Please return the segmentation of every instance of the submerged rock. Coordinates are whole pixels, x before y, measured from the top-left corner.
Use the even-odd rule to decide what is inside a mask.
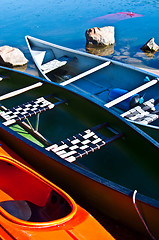
[[[154,42],[154,38],[151,38],[142,48],[141,46],[141,50],[145,52],[155,52],[159,50],[159,46]]]
[[[96,45],[103,45],[107,46],[115,43],[114,31],[114,27],[112,26],[108,26],[106,27],[99,28],[97,27],[91,28],[87,30],[86,30],[85,34],[87,43],[87,45],[91,44]]]
[[[113,45],[105,46],[96,46],[92,45],[88,44],[90,45],[86,45],[86,47],[85,47],[87,52],[95,55],[101,56],[105,56],[110,55],[114,53],[114,43]]]
[[[26,64],[27,64],[28,60],[26,59],[24,55],[18,48],[14,48],[9,46],[4,46],[0,47],[0,63],[1,65],[9,67],[22,66]]]

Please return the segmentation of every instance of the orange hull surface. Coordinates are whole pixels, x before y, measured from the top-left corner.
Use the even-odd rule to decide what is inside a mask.
[[[0,238],[4,240],[17,239],[15,240],[36,239],[40,240],[53,239],[64,240],[75,239],[73,240],[82,239],[90,240],[94,239],[113,240],[114,238],[84,209],[77,205],[71,197],[62,190],[29,167],[24,164],[24,161],[5,145],[1,142],[0,151]],[[17,161],[13,158],[19,159]]]

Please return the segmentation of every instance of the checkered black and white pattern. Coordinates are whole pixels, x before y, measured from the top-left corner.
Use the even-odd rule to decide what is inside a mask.
[[[72,137],[62,141],[61,142],[57,144],[53,144],[53,145],[46,148],[46,150],[51,151],[55,153],[62,158],[70,162],[72,162],[79,158],[82,158],[83,156],[95,151],[108,144],[122,137],[124,135],[121,133],[115,133],[113,129],[113,136],[111,137],[107,137],[96,131],[98,130],[108,126],[106,122],[102,124],[98,125],[81,133],[79,133]]]
[[[58,144],[55,144],[51,146],[46,148],[48,151],[52,151],[58,155],[62,158],[70,162],[72,162],[79,158],[89,154],[90,152],[94,152],[95,150],[99,149],[106,144],[106,137],[101,134],[95,132],[89,129],[83,132],[76,135],[72,137],[62,141]]]
[[[4,111],[0,112],[0,116],[4,119],[7,121],[2,124],[6,125],[9,125],[15,123],[16,121],[20,121],[27,118],[42,112],[53,108],[54,106],[54,104],[50,102],[43,97],[41,97],[35,100],[21,105],[16,107],[11,108],[13,109],[8,109]]]
[[[153,99],[149,99],[151,100],[147,101],[144,103],[122,114],[121,116],[127,119],[141,123],[146,125],[154,121],[159,118],[159,111],[156,110],[154,104],[155,100]]]

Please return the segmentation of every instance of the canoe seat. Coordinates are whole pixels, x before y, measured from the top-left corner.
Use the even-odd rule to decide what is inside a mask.
[[[132,121],[134,121],[138,122],[142,124],[147,124],[151,123],[159,118],[159,112],[155,107],[155,100],[153,99],[151,99],[149,100],[138,106],[137,106],[122,114],[121,116]]]
[[[123,136],[122,134],[118,133],[109,138],[98,132],[96,131],[102,128],[107,126],[107,124],[105,123],[92,128],[88,129],[83,132],[79,133],[72,137],[62,141],[58,144],[54,144],[46,148],[46,150],[51,151],[55,153],[62,158],[70,162],[72,162],[90,153],[95,151],[119,138]]]
[[[18,106],[14,107],[10,109],[5,110],[1,112],[0,111],[0,116],[7,121],[2,123],[7,126],[13,124],[18,121],[20,121],[32,116],[40,113],[44,111],[52,109],[57,105],[61,103],[62,103],[66,102],[62,100],[55,103],[53,103],[49,102],[46,98],[42,97],[41,97],[37,99]]]
[[[41,65],[40,67],[41,69],[44,73],[45,74],[46,74],[54,70],[63,66],[67,64],[68,60],[68,57],[64,56],[64,57],[59,58],[61,59],[54,59],[46,63]]]

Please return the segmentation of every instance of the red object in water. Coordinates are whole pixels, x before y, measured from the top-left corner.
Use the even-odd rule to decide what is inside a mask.
[[[101,20],[110,20],[114,22],[115,21],[119,21],[131,18],[138,17],[143,17],[143,15],[131,12],[119,12],[117,13],[109,14],[99,17],[93,19],[93,21],[96,20],[94,21],[98,20],[96,21]]]

